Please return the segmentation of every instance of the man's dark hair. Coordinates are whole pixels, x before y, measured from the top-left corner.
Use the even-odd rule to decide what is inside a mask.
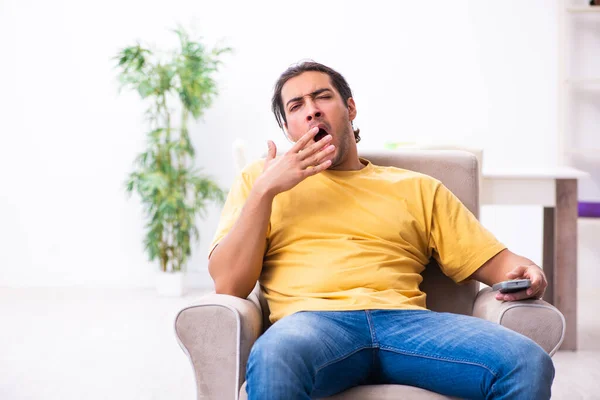
[[[272,100],[272,110],[280,128],[283,128],[283,123],[287,123],[281,91],[284,85],[288,80],[308,71],[315,71],[324,73],[328,75],[332,84],[340,95],[346,107],[348,106],[348,98],[352,97],[352,92],[344,77],[336,71],[322,64],[311,61],[307,61],[291,66],[281,75],[276,83]],[[353,129],[356,142],[358,143],[361,139],[359,135],[360,129]]]

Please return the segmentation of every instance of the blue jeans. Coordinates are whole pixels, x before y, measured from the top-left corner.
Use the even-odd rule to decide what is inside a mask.
[[[263,400],[278,399],[295,400],[326,397],[360,384],[399,384],[419,387],[446,395],[474,399],[549,399],[554,373],[552,360],[545,351],[529,338],[494,323],[473,317],[422,310],[370,310],[355,311],[299,312],[282,319],[269,328],[254,344],[249,357],[246,376],[248,400]]]

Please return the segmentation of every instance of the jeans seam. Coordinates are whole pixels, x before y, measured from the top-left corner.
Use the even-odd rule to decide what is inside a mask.
[[[368,346],[361,346],[346,354],[328,362],[317,368],[313,377],[313,379],[315,379],[317,374],[323,369],[333,364],[343,360],[349,357],[362,350],[371,348]]]
[[[496,381],[491,385],[489,394],[490,398],[494,398],[496,397],[495,395],[496,391],[495,389],[497,381]]]
[[[454,358],[437,356],[417,353],[404,350],[400,350],[393,348],[385,346],[379,347],[383,350],[387,350],[401,354],[430,359],[434,359],[435,360],[453,362],[481,367],[489,371],[497,380],[497,373],[489,366],[485,364],[463,359]]]
[[[372,320],[371,314],[369,310],[365,310],[368,325],[371,337],[372,345],[374,348],[378,348],[379,346],[373,325]]]

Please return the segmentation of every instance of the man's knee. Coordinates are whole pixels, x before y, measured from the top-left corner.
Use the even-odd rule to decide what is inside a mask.
[[[495,386],[497,390],[506,393],[512,393],[515,398],[545,399],[550,397],[550,391],[555,372],[553,362],[549,355],[538,345],[529,339],[524,338],[516,341],[503,350],[503,355],[500,357],[502,361],[499,367],[500,376]]]
[[[318,340],[311,333],[312,330],[310,326],[306,326],[301,329],[293,326],[289,327],[283,325],[285,321],[281,320],[280,326],[274,325],[264,334],[259,338],[252,348],[248,360],[248,373],[263,373],[267,372],[271,375],[282,374],[292,372],[297,375],[301,370],[310,369],[308,364],[311,358],[311,352],[315,350],[315,340]]]
[[[297,343],[293,343],[290,337],[281,336],[276,337],[270,336],[263,336],[259,338],[252,348],[249,356],[248,363],[249,366],[267,366],[271,369],[285,359],[287,359],[292,355],[298,355]],[[287,365],[290,365],[288,361]]]
[[[553,362],[551,358],[542,348],[535,344],[535,350],[530,351],[532,354],[526,366],[526,376],[539,387],[550,389],[555,375],[555,371]]]
[[[547,383],[551,383],[554,377],[554,366],[551,357],[538,345],[532,341],[528,340],[519,344],[518,356],[516,361],[515,368],[518,374],[523,376],[523,378],[533,383],[542,384]]]
[[[285,324],[283,320],[274,325],[264,334],[259,338],[252,348],[249,356],[246,374],[248,399],[260,399],[307,398],[313,387],[314,363],[312,351],[316,348],[313,330],[309,325],[302,328]]]

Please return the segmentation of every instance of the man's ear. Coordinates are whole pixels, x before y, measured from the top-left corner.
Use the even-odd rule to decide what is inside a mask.
[[[349,120],[352,121],[356,118],[357,112],[356,106],[354,101],[352,97],[350,97],[347,102],[348,104],[348,106]]]

